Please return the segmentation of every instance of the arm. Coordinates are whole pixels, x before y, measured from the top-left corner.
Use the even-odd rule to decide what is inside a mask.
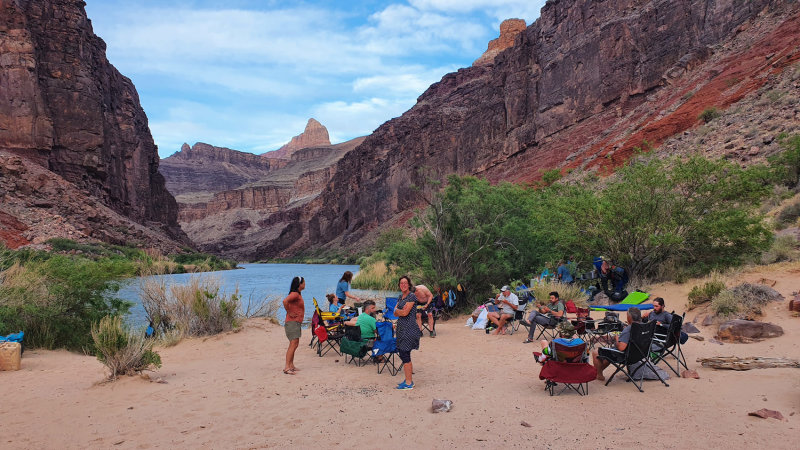
[[[356,326],[357,324],[357,317],[355,317],[343,323],[346,325],[351,326]]]
[[[349,291],[345,291],[345,296],[348,298],[350,298],[357,301],[360,301],[360,298],[350,294]]]
[[[402,309],[396,308],[395,307],[394,314],[394,315],[400,317],[404,317],[410,314],[410,312],[414,306],[415,301],[408,300]]]

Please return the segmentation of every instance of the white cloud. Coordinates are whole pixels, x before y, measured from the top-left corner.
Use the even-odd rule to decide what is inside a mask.
[[[369,134],[389,119],[399,116],[415,104],[415,98],[402,98],[391,100],[380,98],[372,98],[353,102],[338,101],[322,104],[316,107],[313,115],[328,128],[332,142],[339,142],[356,137]]]

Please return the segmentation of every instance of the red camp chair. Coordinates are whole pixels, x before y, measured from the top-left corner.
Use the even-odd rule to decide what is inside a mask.
[[[595,368],[586,362],[586,343],[575,346],[568,346],[554,342],[550,345],[555,358],[546,360],[539,375],[540,379],[546,381],[546,389],[551,396],[555,395],[557,386],[560,382],[564,387],[558,392],[559,395],[570,388],[580,395],[588,395],[588,382],[595,380],[597,374]]]

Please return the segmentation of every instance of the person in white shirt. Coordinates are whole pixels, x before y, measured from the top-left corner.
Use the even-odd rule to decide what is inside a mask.
[[[517,296],[511,292],[510,287],[506,285],[501,288],[501,292],[495,299],[495,303],[498,307],[498,311],[488,312],[487,319],[496,325],[497,329],[491,334],[505,334],[505,324],[514,317],[516,311],[519,305],[519,300]]]

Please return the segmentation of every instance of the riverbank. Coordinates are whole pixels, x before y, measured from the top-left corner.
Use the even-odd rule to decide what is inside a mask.
[[[798,369],[770,369],[741,372],[717,371],[700,367],[696,358],[723,355],[800,357],[800,318],[790,317],[787,306],[789,295],[800,288],[800,270],[792,265],[736,274],[732,282],[770,280],[788,300],[768,306],[762,319],[782,326],[785,335],[753,344],[713,344],[713,328],[699,326],[704,342],[690,340],[684,348],[690,368],[698,371],[700,379],[670,379],[670,387],[647,381],[643,394],[617,377],[607,387],[595,381],[590,384],[588,398],[570,394],[549,398],[538,376],[540,366],[533,362],[530,345],[522,345],[523,334],[494,337],[464,327],[465,317],[437,324],[438,338],[423,337],[420,352],[413,352],[416,388],[410,392],[393,390],[402,377],[376,373],[374,366],[354,367],[332,353],[320,358],[308,348],[309,332],[304,329],[295,364],[302,370],[293,376],[281,373],[287,342],[282,328],[259,318],[248,321],[241,331],[208,338],[188,339],[171,348],[159,349],[164,365],[147,379],[126,376],[114,383],[101,383],[104,368],[95,358],[61,351],[26,351],[21,371],[0,373],[2,443],[11,448],[245,448],[313,446],[352,447],[367,437],[381,447],[482,448],[495,446],[629,448],[656,445],[665,448],[794,448],[800,422],[800,379]],[[683,312],[692,282],[681,285],[657,284],[650,291],[666,299],[668,308]],[[749,417],[746,413],[764,408],[780,411],[787,421]],[[449,413],[431,414],[431,399],[452,399],[454,407]],[[693,310],[686,319],[695,319]]]

